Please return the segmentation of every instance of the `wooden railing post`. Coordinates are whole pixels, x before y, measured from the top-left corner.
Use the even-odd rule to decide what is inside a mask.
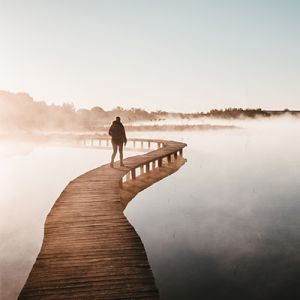
[[[162,158],[159,158],[158,161],[158,166],[161,167],[162,167]]]
[[[171,155],[170,153],[167,157],[168,163],[171,163]]]
[[[146,172],[148,173],[150,170],[150,163],[148,163],[150,162],[146,163]]]
[[[152,170],[156,169],[155,168],[155,161],[156,160],[152,161]]]
[[[136,179],[136,169],[135,168],[131,170],[131,176],[132,180]]]

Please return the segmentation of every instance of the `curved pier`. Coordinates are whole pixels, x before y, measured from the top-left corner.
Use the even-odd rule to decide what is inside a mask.
[[[110,168],[108,164],[90,171],[78,177],[69,183],[55,203],[48,215],[45,224],[43,245],[26,282],[20,294],[19,299],[153,299],[159,298],[158,292],[142,242],[134,229],[124,215],[123,211],[127,204],[138,192],[157,181],[176,171],[185,161],[182,157],[182,150],[187,144],[170,141],[133,139],[128,141],[136,148],[138,142],[141,148],[151,149],[151,146],[156,145],[157,149],[142,155],[130,157],[124,160],[125,167]],[[96,147],[109,146],[107,137],[92,137],[81,138],[77,141],[79,145]]]

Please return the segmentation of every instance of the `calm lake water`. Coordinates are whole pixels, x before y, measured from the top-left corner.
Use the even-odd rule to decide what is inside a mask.
[[[187,162],[178,172],[143,191],[129,205],[124,212],[142,238],[162,299],[298,299],[300,295],[299,285],[300,269],[300,155],[300,121],[287,121],[239,123],[244,129],[212,131],[132,134],[138,136],[158,137],[188,142],[185,154]],[[88,170],[108,162],[110,158],[110,151],[34,145],[29,143],[17,143],[8,145],[0,145],[0,241],[0,299],[8,300],[16,298],[25,281],[39,251],[42,241],[44,221],[54,202],[69,181]],[[126,156],[135,154],[129,151]]]
[[[188,142],[185,152],[187,163],[176,173],[140,193],[124,212],[143,240],[148,256],[162,299],[300,299],[300,153],[300,122],[288,121],[277,122],[262,122],[242,123],[245,129],[228,131],[213,131],[189,133],[175,133],[161,134],[162,137]]]

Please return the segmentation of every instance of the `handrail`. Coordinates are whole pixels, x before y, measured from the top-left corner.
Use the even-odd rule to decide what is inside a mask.
[[[183,148],[187,146],[187,144],[179,142],[157,139],[132,138],[128,138],[127,143],[132,143],[133,149],[137,150],[138,142],[140,146],[139,150],[146,150],[144,146],[146,144],[148,150],[150,150],[153,143],[156,147],[156,150],[147,153],[148,155],[144,157],[139,163],[134,166],[130,166],[128,172],[121,178],[120,183],[120,187],[122,187],[123,183],[131,180],[135,180],[137,176],[147,173],[152,171],[158,167],[162,167],[164,158],[169,163],[173,162],[171,161],[177,160],[178,156],[183,156]],[[95,135],[85,135],[79,136],[77,140],[77,144],[88,146],[103,147],[103,141],[104,143],[104,147],[110,147],[110,143],[111,137],[106,135],[93,134]],[[163,152],[158,150],[163,149]],[[139,175],[137,171],[137,170],[139,170]]]
[[[162,148],[158,148],[158,149],[151,152],[147,153],[148,155],[142,158],[140,162],[139,162],[133,166],[130,166],[130,170],[121,178],[120,183],[120,187],[122,187],[123,183],[127,182],[131,180],[135,180],[137,177],[155,170],[156,168],[163,167],[163,163],[169,164],[178,159],[179,155],[181,158],[183,155],[183,148],[187,146],[185,143],[176,142],[172,141],[162,141]]]
[[[110,144],[111,138],[110,136],[104,135],[81,135],[83,136],[78,136],[75,140],[78,145],[89,146],[104,147],[111,148]],[[155,139],[133,138],[128,138],[127,141],[127,148],[130,149],[128,145],[132,144],[132,148],[136,150],[138,149],[142,150],[151,149],[154,144],[157,148],[161,148],[166,141],[165,140]],[[140,144],[140,148],[136,147]]]
[[[125,166],[130,169],[128,171],[120,180],[120,187],[122,187],[123,183],[134,180],[139,176],[143,174],[148,173],[158,168],[163,166],[164,160],[169,164],[174,161],[180,156],[183,157],[183,148],[187,146],[187,144],[179,142],[166,140],[156,139],[132,138],[128,138],[127,143],[132,143],[133,149],[137,151],[137,146],[140,145],[140,150],[146,150],[144,146],[146,144],[148,150],[150,150],[153,143],[156,147],[155,150],[147,153],[147,155],[141,156],[138,162],[134,165],[129,166],[127,165]],[[103,141],[105,147],[109,147],[111,137],[104,135],[85,135],[78,138],[77,143],[82,144],[86,146],[97,147],[103,147]]]
[[[145,154],[142,160],[140,160],[138,164],[131,166],[126,165],[129,169],[127,173],[120,179],[120,187],[125,182],[131,180],[135,180],[137,176],[147,173],[163,165],[163,161],[166,160],[168,164],[178,159],[178,156],[183,156],[183,148],[187,146],[187,144],[180,142],[168,140],[158,139],[136,138],[128,138],[127,141],[126,150],[142,151],[146,153],[146,150],[153,150]],[[71,134],[66,136],[57,136],[57,138],[61,138],[69,142],[74,146],[74,142],[78,146],[101,148],[112,148],[111,141],[111,137],[106,134],[85,134],[73,135]],[[164,150],[157,151],[162,148]]]

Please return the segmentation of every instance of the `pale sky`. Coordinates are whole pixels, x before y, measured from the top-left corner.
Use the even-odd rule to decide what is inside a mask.
[[[98,105],[107,110],[120,105],[126,108],[139,107],[151,110],[186,111],[205,111],[213,108],[236,107],[257,107],[279,109],[288,108],[300,110],[300,1],[252,0],[180,0],[80,0],[0,0],[0,89],[16,92],[27,92],[36,100],[43,100],[49,103],[73,102],[75,106],[88,108]]]

